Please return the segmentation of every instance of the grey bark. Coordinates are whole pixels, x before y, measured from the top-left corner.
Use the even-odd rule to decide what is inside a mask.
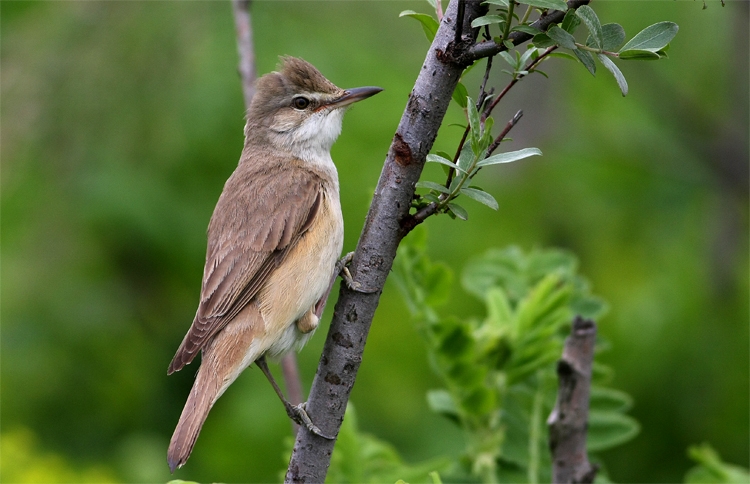
[[[361,292],[354,292],[342,284],[329,331],[307,404],[307,411],[311,418],[326,435],[337,435],[341,425],[349,396],[361,361],[367,334],[384,285],[396,254],[396,250],[404,232],[400,223],[408,214],[415,187],[423,168],[425,158],[432,146],[464,66],[452,61],[475,40],[478,30],[470,27],[471,20],[486,13],[487,7],[478,0],[465,0],[461,42],[454,44],[458,0],[453,0],[448,7],[418,77],[389,150],[350,269],[355,281],[361,284]],[[298,433],[285,481],[289,483],[317,483],[324,482],[335,441],[322,438],[301,427]]]
[[[591,378],[596,334],[595,322],[578,317],[574,320],[571,334],[566,340],[562,358],[558,363],[559,390],[556,404],[548,419],[550,448],[552,456],[552,482],[557,484],[578,483],[592,483],[598,469],[588,461],[586,445]]]
[[[246,108],[250,107],[250,102],[255,92],[255,86],[256,74],[254,48],[252,34],[252,28],[251,17],[249,9],[252,0],[232,0],[232,6],[235,22],[239,60],[238,70],[241,78],[244,99]]]

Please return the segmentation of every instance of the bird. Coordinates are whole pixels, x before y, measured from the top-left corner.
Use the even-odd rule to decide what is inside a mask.
[[[383,90],[378,87],[341,89],[326,78],[310,62],[294,57],[282,57],[279,69],[257,79],[255,94],[246,113],[245,141],[238,165],[225,184],[209,223],[207,234],[207,250],[198,309],[191,325],[168,368],[168,375],[180,370],[201,353],[200,367],[169,445],[167,459],[171,473],[186,463],[212,406],[244,370],[255,363],[268,378],[292,420],[329,439],[313,424],[302,405],[293,407],[284,397],[267,367],[266,357],[275,358],[302,347],[317,328],[325,301],[341,266],[337,263],[343,247],[343,226],[337,170],[329,151],[342,130],[343,114],[351,104],[370,97]]]

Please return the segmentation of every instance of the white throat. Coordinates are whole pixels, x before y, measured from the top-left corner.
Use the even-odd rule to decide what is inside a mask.
[[[273,142],[302,160],[325,169],[336,171],[330,156],[330,150],[333,144],[341,133],[343,117],[345,109],[323,109],[315,113],[303,121],[301,125],[295,127],[281,123],[274,123],[271,127]]]

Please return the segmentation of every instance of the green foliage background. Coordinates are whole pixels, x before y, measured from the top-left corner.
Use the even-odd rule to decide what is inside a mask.
[[[196,370],[191,367],[167,379],[165,370],[195,311],[205,250],[205,228],[224,182],[235,167],[242,144],[243,110],[230,5],[222,2],[1,2],[0,7],[2,210],[2,343],[1,366],[2,480],[36,482],[167,481],[166,446]],[[580,258],[582,272],[612,308],[599,327],[614,349],[601,357],[616,370],[614,384],[635,397],[632,415],[642,423],[641,435],[606,458],[611,479],[624,482],[679,482],[688,468],[687,446],[708,440],[726,461],[748,467],[748,92],[748,3],[711,4],[703,11],[700,2],[594,2],[593,4],[603,22],[620,22],[630,36],[659,19],[681,25],[667,59],[658,63],[620,63],[631,89],[624,100],[607,72],[593,78],[582,67],[558,58],[544,65],[551,78],[526,78],[495,114],[499,126],[519,108],[526,113],[505,150],[537,145],[546,155],[482,173],[476,181],[499,200],[499,213],[467,201],[468,223],[441,216],[428,221],[430,256],[458,270],[473,255],[501,245],[554,246],[570,249]],[[419,25],[397,16],[402,9],[427,10],[425,2],[330,2],[255,1],[253,11],[258,72],[271,71],[282,53],[304,57],[340,86],[379,85],[386,91],[350,111],[332,155],[339,165],[346,230],[345,251],[354,248],[386,151],[428,46]],[[426,391],[439,386],[395,284],[388,284],[377,314],[353,396],[360,429],[394,444],[406,460],[422,460],[463,449],[462,435],[449,422],[427,410]],[[274,481],[283,467],[288,418],[261,374],[251,369],[238,380],[214,408],[188,465],[174,476],[197,481]],[[452,152],[461,134],[462,113],[453,105],[435,149]],[[309,386],[326,331],[325,325],[299,358],[304,382]],[[450,303],[453,314],[480,314],[481,306],[457,286]],[[477,68],[466,82],[472,96],[482,72]],[[440,167],[430,166],[424,178],[441,179]],[[492,81],[501,88],[508,79],[498,74]]]

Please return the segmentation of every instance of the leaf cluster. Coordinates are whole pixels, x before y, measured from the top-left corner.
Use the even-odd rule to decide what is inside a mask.
[[[531,43],[540,48],[555,46],[572,51],[576,59],[582,63],[593,76],[596,72],[595,57],[614,76],[623,95],[627,95],[628,87],[626,79],[612,59],[631,60],[656,60],[667,57],[666,53],[670,43],[677,33],[678,27],[674,22],[659,22],[644,29],[622,46],[626,36],[623,26],[616,23],[602,24],[593,9],[585,4],[574,11],[570,9],[559,26],[553,25],[544,33],[536,34]],[[588,35],[584,44],[577,42],[573,34],[582,22],[588,31]]]
[[[589,285],[577,272],[577,261],[570,253],[557,250],[537,250],[527,254],[516,247],[491,250],[470,262],[462,273],[461,282],[465,290],[483,301],[486,313],[480,319],[442,315],[439,310],[447,301],[453,287],[453,277],[446,265],[429,260],[424,251],[424,237],[411,237],[408,244],[402,244],[396,261],[394,277],[426,341],[431,365],[443,379],[446,387],[430,391],[427,396],[431,409],[449,419],[464,430],[467,439],[465,452],[456,471],[465,478],[477,478],[484,482],[538,482],[549,478],[550,466],[544,422],[554,404],[556,392],[555,362],[560,358],[565,335],[575,314],[595,319],[607,309],[603,301],[590,293]],[[633,404],[628,394],[604,386],[612,372],[601,365],[595,365],[588,446],[593,451],[608,449],[631,439],[639,432],[639,424],[625,413]]]

